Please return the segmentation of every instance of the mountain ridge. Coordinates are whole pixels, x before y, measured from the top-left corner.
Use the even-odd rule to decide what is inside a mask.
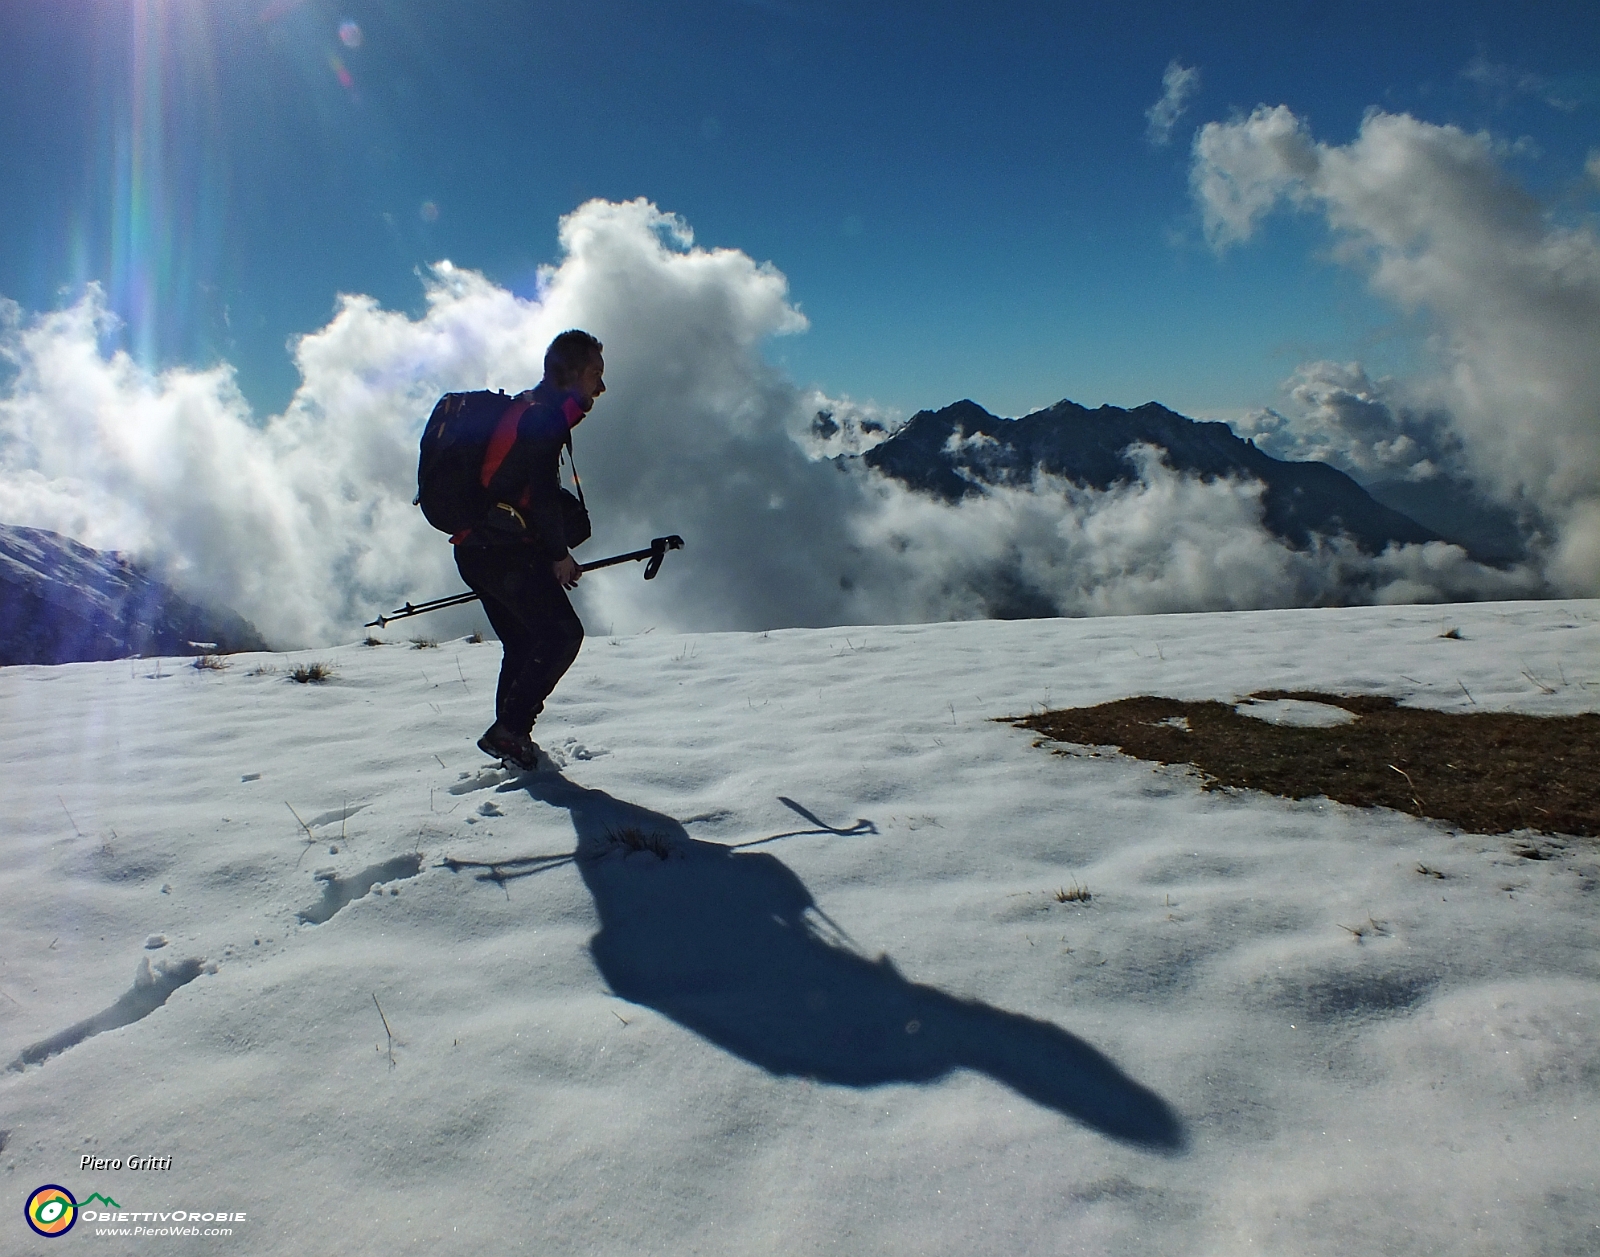
[[[270,649],[258,630],[234,611],[196,604],[115,552],[102,552],[50,530],[0,524],[0,666],[97,661],[140,655],[189,655]]]
[[[1016,419],[997,417],[968,398],[939,409],[919,411],[890,437],[858,456],[864,463],[914,489],[954,502],[994,485],[1026,486],[1041,470],[1098,490],[1139,479],[1137,467],[1127,456],[1128,448],[1143,443],[1162,449],[1174,470],[1207,478],[1246,477],[1263,482],[1263,525],[1297,549],[1309,548],[1315,536],[1348,536],[1364,553],[1377,554],[1389,546],[1454,540],[1381,503],[1344,472],[1320,462],[1290,462],[1273,458],[1220,422],[1193,420],[1153,401],[1132,409],[1104,405],[1093,411],[1067,399]]]

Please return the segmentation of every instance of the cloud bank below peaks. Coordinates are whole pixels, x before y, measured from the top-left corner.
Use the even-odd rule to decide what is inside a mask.
[[[1563,222],[1504,169],[1505,147],[1489,136],[1373,110],[1347,146],[1322,144],[1287,106],[1259,107],[1246,118],[1206,124],[1195,137],[1191,182],[1208,238],[1219,251],[1248,240],[1266,215],[1282,203],[1321,215],[1336,239],[1335,258],[1365,275],[1372,290],[1406,311],[1426,314],[1435,330],[1436,370],[1426,378],[1407,382],[1386,430],[1378,410],[1357,403],[1375,400],[1360,367],[1332,368],[1330,363],[1305,366],[1289,386],[1299,405],[1287,421],[1294,440],[1324,441],[1351,468],[1404,467],[1417,476],[1431,474],[1426,462],[1465,474],[1504,504],[1532,508],[1552,523],[1554,534],[1541,554],[1546,574],[1556,587],[1577,594],[1600,594],[1600,353],[1600,239],[1587,221]]]
[[[0,403],[0,521],[55,529],[99,548],[124,549],[190,592],[234,607],[281,648],[352,639],[376,612],[460,588],[447,542],[412,508],[418,435],[435,399],[445,390],[528,387],[539,379],[544,345],[564,327],[586,327],[607,343],[608,393],[576,434],[576,454],[597,526],[581,557],[600,557],[675,531],[688,542],[650,585],[631,567],[591,575],[577,595],[590,631],[753,629],[1024,614],[1079,614],[1517,595],[1528,581],[1472,565],[1453,547],[1416,547],[1372,560],[1334,542],[1316,551],[1291,551],[1262,528],[1258,486],[1180,476],[1147,451],[1139,480],[1101,493],[1046,480],[948,505],[923,498],[851,461],[823,458],[880,438],[893,418],[798,386],[762,358],[765,341],[806,328],[781,272],[735,249],[698,247],[685,222],[639,200],[585,203],[560,222],[560,258],[542,272],[537,299],[521,299],[478,274],[441,261],[424,278],[425,310],[414,318],[359,295],[342,296],[330,321],[292,347],[302,383],[281,415],[253,416],[227,365],[150,374],[101,345],[111,320],[96,289],[68,308],[30,318],[8,306],[0,347],[14,374]],[[430,635],[464,630],[483,621],[472,608],[419,621]]]

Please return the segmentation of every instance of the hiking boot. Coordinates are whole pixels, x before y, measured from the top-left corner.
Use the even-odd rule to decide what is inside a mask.
[[[507,729],[497,721],[478,740],[477,745],[487,755],[527,771],[535,771],[538,766],[539,748],[527,734],[517,734]]]

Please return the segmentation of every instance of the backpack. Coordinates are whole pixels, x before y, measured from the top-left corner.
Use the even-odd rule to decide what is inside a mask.
[[[482,476],[489,447],[498,432],[508,447],[520,418],[530,403],[526,395],[508,397],[504,392],[480,391],[445,394],[437,403],[424,428],[420,445],[417,495],[414,501],[432,526],[454,537],[482,523],[495,505],[483,483]],[[591,526],[574,466],[573,479],[578,488],[577,498],[561,488],[562,518],[569,548],[589,538]],[[566,443],[569,461],[571,457],[570,435]]]

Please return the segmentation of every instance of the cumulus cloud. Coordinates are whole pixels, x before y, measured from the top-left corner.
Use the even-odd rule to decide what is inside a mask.
[[[1200,87],[1200,70],[1195,67],[1185,67],[1175,58],[1168,65],[1163,75],[1163,96],[1146,111],[1147,125],[1146,138],[1154,146],[1164,146],[1170,142],[1172,132],[1178,120],[1186,110],[1189,101]]]
[[[343,296],[332,321],[294,346],[302,382],[284,413],[257,423],[226,368],[144,375],[125,354],[102,355],[97,342],[109,315],[92,289],[75,307],[11,326],[0,348],[17,372],[0,410],[0,518],[56,528],[97,546],[127,549],[186,586],[231,604],[282,644],[322,641],[402,599],[458,587],[448,547],[412,507],[418,434],[433,402],[443,390],[492,387],[514,391],[538,381],[544,345],[565,326],[586,326],[611,345],[608,396],[577,434],[578,459],[599,519],[590,551],[633,548],[654,534],[680,532],[690,547],[672,561],[680,624],[812,623],[836,610],[837,583],[812,556],[845,548],[845,478],[809,459],[792,436],[802,425],[802,394],[760,358],[762,340],[805,327],[781,274],[735,250],[696,248],[687,225],[641,200],[618,205],[595,200],[562,220],[562,262],[543,273],[540,298],[525,301],[473,273],[440,262],[426,278],[427,311],[415,320],[362,296]],[[591,581],[601,613],[622,616],[634,595],[615,596],[623,578],[614,574]]]
[[[29,318],[13,307],[1,312],[0,352],[13,375],[0,401],[0,521],[57,529],[97,547],[125,550],[193,593],[235,607],[281,647],[349,640],[376,611],[460,588],[447,543],[412,506],[418,434],[436,397],[448,389],[525,387],[538,379],[545,344],[564,327],[586,327],[607,343],[608,392],[574,437],[597,529],[580,557],[599,557],[674,531],[688,542],[650,585],[631,567],[590,575],[577,590],[580,610],[592,631],[744,629],[979,616],[1215,609],[1320,602],[1514,595],[1517,579],[1475,567],[1454,547],[1415,547],[1372,560],[1335,541],[1316,551],[1291,551],[1261,526],[1260,485],[1179,476],[1146,450],[1138,481],[1099,492],[1048,480],[945,505],[827,455],[882,439],[897,417],[797,386],[762,358],[765,341],[806,327],[780,272],[736,250],[699,247],[683,221],[644,201],[586,203],[561,221],[561,257],[543,272],[537,298],[522,299],[475,273],[440,262],[424,277],[426,309],[414,318],[359,295],[342,296],[330,321],[293,346],[302,383],[281,415],[253,416],[228,366],[150,374],[103,346],[112,320],[95,289],[69,308]],[[428,632],[463,631],[482,617],[469,610],[429,620]]]
[[[1361,364],[1317,361],[1301,365],[1284,385],[1285,409],[1264,409],[1233,425],[1240,435],[1251,437],[1260,449],[1278,459],[1325,462],[1364,482],[1392,478],[1420,481],[1459,470],[1460,445],[1449,425],[1449,414],[1440,407],[1429,408],[1428,399],[1410,396],[1404,384],[1389,378],[1373,380]]]
[[[1394,424],[1386,455],[1370,429],[1376,411],[1322,406],[1333,422],[1329,438],[1369,457],[1409,457],[1408,436],[1422,451],[1459,445],[1459,458],[1478,483],[1505,502],[1529,502],[1557,525],[1558,537],[1545,559],[1550,578],[1572,593],[1600,593],[1600,536],[1592,532],[1600,512],[1600,285],[1600,238],[1587,223],[1565,223],[1510,177],[1502,164],[1505,149],[1491,137],[1375,110],[1367,115],[1355,140],[1343,147],[1318,142],[1290,109],[1260,106],[1247,118],[1205,125],[1196,137],[1191,178],[1208,237],[1219,250],[1249,239],[1262,218],[1281,202],[1320,213],[1338,241],[1333,256],[1365,273],[1373,291],[1431,320],[1438,372],[1407,387],[1431,399],[1438,418]]]

